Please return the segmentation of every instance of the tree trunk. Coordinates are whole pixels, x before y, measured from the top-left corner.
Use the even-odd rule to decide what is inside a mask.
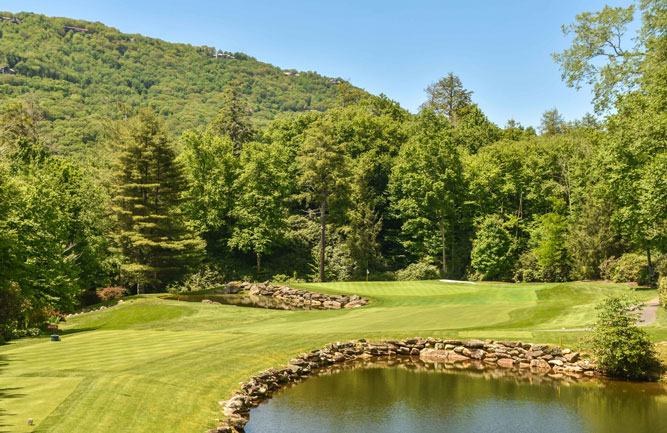
[[[258,253],[256,254],[257,260],[257,272],[260,272],[260,259],[261,261],[260,254]]]
[[[446,252],[446,240],[444,224],[443,220],[441,219],[439,223],[440,230],[441,234],[442,258],[442,268],[444,273],[448,272],[447,271]]]
[[[320,233],[319,256],[319,278],[320,282],[324,282],[324,271],[325,249],[326,225],[326,216],[327,204],[325,199],[320,206]]]
[[[652,278],[653,274],[653,268],[652,264],[650,248],[647,248],[646,250],[647,254],[648,270],[648,274],[649,278]]]

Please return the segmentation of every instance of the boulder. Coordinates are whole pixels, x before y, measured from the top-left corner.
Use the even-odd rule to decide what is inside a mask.
[[[420,359],[421,359],[427,362],[446,362],[450,363],[469,360],[469,358],[452,351],[448,351],[431,349],[423,349],[420,354]]]
[[[515,361],[509,358],[500,358],[502,359],[498,359],[497,364],[499,367],[506,368],[513,368]]]

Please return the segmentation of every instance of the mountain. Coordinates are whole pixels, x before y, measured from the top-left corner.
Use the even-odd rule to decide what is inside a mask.
[[[66,18],[57,18],[26,12],[14,14],[0,11],[0,100],[19,98],[31,101],[43,115],[42,133],[58,151],[65,152],[89,146],[100,138],[102,121],[112,118],[119,118],[128,107],[150,106],[163,118],[171,136],[178,136],[183,130],[209,123],[221,107],[221,97],[224,87],[232,80],[237,81],[243,94],[254,110],[253,120],[261,127],[281,112],[307,111],[312,110],[324,111],[335,103],[342,80],[325,77],[313,72],[298,72],[294,70],[283,70],[242,53],[224,52],[213,47],[171,43],[137,34],[126,34],[102,24]]]

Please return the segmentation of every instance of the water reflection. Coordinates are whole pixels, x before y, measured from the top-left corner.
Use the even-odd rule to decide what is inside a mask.
[[[652,433],[667,432],[667,392],[665,387],[657,384],[642,384],[591,379],[560,379],[495,368],[487,368],[482,364],[452,365],[424,363],[416,359],[403,360],[369,362],[336,366],[274,395],[272,399],[251,411],[250,421],[246,428],[247,433],[272,433],[295,432],[314,433],[381,432],[385,433],[422,432],[426,433],[445,432],[459,433],[468,432],[613,432]]]

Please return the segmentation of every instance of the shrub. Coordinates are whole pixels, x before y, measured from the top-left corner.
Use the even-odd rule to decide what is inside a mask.
[[[656,352],[647,332],[643,329],[634,325],[638,313],[633,313],[639,303],[636,298],[629,296],[609,296],[595,308],[599,311],[597,323],[588,338],[589,345],[598,362],[598,367],[610,376],[633,380],[655,379],[663,371]]]
[[[471,267],[476,271],[475,274],[480,279],[502,279],[506,277],[506,274],[511,264],[511,249],[512,243],[511,238],[504,226],[502,218],[496,215],[489,215],[484,220],[477,231],[476,236],[473,242],[471,254]]]
[[[172,293],[180,293],[200,291],[214,289],[223,285],[224,283],[224,276],[216,269],[210,266],[204,266],[196,272],[187,276],[181,284],[175,284],[168,287],[168,291]],[[247,279],[243,281],[251,281]]]
[[[119,287],[107,287],[97,291],[97,295],[103,302],[107,301],[121,298],[126,295],[127,291],[125,288]]]
[[[401,281],[418,280],[422,280],[437,279],[439,276],[439,271],[437,267],[431,264],[423,262],[418,262],[409,265],[405,268],[396,272],[396,279]]]
[[[646,256],[633,253],[626,253],[617,259],[612,257],[603,261],[600,266],[601,276],[605,279],[617,282],[636,282],[640,284],[645,284],[649,283],[649,279],[648,264]]]
[[[300,283],[304,283],[307,281],[305,280],[297,277],[296,272],[295,272],[293,277],[290,277],[284,274],[277,274],[272,276],[271,281],[277,283],[286,285],[291,284]]]
[[[666,308],[667,308],[667,276],[663,276],[659,279],[657,288],[658,292],[659,300],[660,304]]]

